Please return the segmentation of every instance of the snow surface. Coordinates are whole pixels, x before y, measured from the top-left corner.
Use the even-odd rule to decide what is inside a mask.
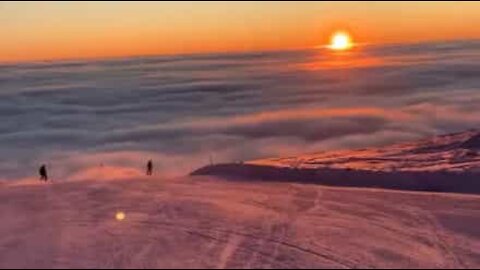
[[[459,133],[434,137],[431,139],[400,144],[379,148],[333,151],[303,155],[293,157],[264,159],[247,162],[249,164],[283,167],[308,168],[323,168],[346,169],[388,172],[386,171],[431,172],[445,171],[456,172],[473,172],[480,171],[480,131],[468,131]]]
[[[218,178],[197,176],[169,180],[158,177],[116,181],[81,181],[63,183],[0,185],[0,218],[0,268],[137,268],[153,267],[172,268],[317,268],[330,267],[335,268],[380,267],[411,268],[471,268],[480,267],[480,196],[467,195],[342,188],[329,188],[316,185],[285,183],[229,181]],[[118,212],[125,215],[123,220],[116,220]]]

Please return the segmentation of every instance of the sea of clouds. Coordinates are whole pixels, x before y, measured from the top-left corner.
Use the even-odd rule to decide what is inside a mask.
[[[146,160],[153,158],[157,172],[167,175],[182,175],[211,162],[234,162],[251,159],[336,149],[376,146],[480,127],[480,41],[475,41],[449,42],[383,46],[366,46],[347,53],[334,53],[321,49],[315,50],[129,58],[125,59],[26,63],[0,65],[0,180],[35,179],[38,166],[43,163],[48,165],[52,178],[57,180],[130,177],[142,174]]]

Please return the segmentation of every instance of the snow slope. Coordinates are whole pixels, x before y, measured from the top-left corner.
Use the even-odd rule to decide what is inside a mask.
[[[470,172],[480,171],[480,131],[468,131],[460,133],[439,136],[426,140],[400,144],[379,148],[372,148],[364,149],[335,151],[310,154],[292,157],[267,159],[248,162],[250,164],[283,167],[308,168],[323,168],[346,169],[388,172],[389,171],[411,171],[434,172],[442,171],[459,172]]]
[[[257,180],[277,182],[295,182],[345,187],[380,188],[411,191],[446,192],[455,193],[480,194],[480,133],[475,130],[461,133],[440,136],[427,140],[400,144],[379,148],[374,148],[316,153],[292,157],[263,159],[239,163],[223,164],[216,164],[200,168],[190,174],[194,175],[208,175],[240,180]]]
[[[368,189],[330,188],[314,185],[286,183],[226,181],[218,178],[197,176],[170,180],[156,178],[115,181],[84,181],[35,185],[0,186],[0,218],[0,268],[95,268],[150,268],[154,267],[171,268],[323,268],[391,267],[400,268],[436,267],[447,268],[480,268],[480,197],[471,195],[415,193]],[[118,212],[125,213],[125,219],[118,221],[115,217]]]

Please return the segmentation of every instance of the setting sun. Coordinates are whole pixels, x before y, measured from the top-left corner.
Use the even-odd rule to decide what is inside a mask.
[[[351,36],[346,32],[337,32],[332,35],[332,36],[330,40],[330,44],[327,47],[333,50],[347,50],[352,48],[353,44]]]

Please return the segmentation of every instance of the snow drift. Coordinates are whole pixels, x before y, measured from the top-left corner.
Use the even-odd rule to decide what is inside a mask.
[[[435,137],[431,139],[379,148],[337,151],[310,154],[301,156],[250,161],[245,163],[223,164],[204,167],[192,172],[192,175],[216,175],[229,178],[253,180],[289,181],[337,186],[385,188],[403,190],[449,192],[480,194],[480,156],[478,148],[480,135],[479,131],[470,131],[460,133]]]

